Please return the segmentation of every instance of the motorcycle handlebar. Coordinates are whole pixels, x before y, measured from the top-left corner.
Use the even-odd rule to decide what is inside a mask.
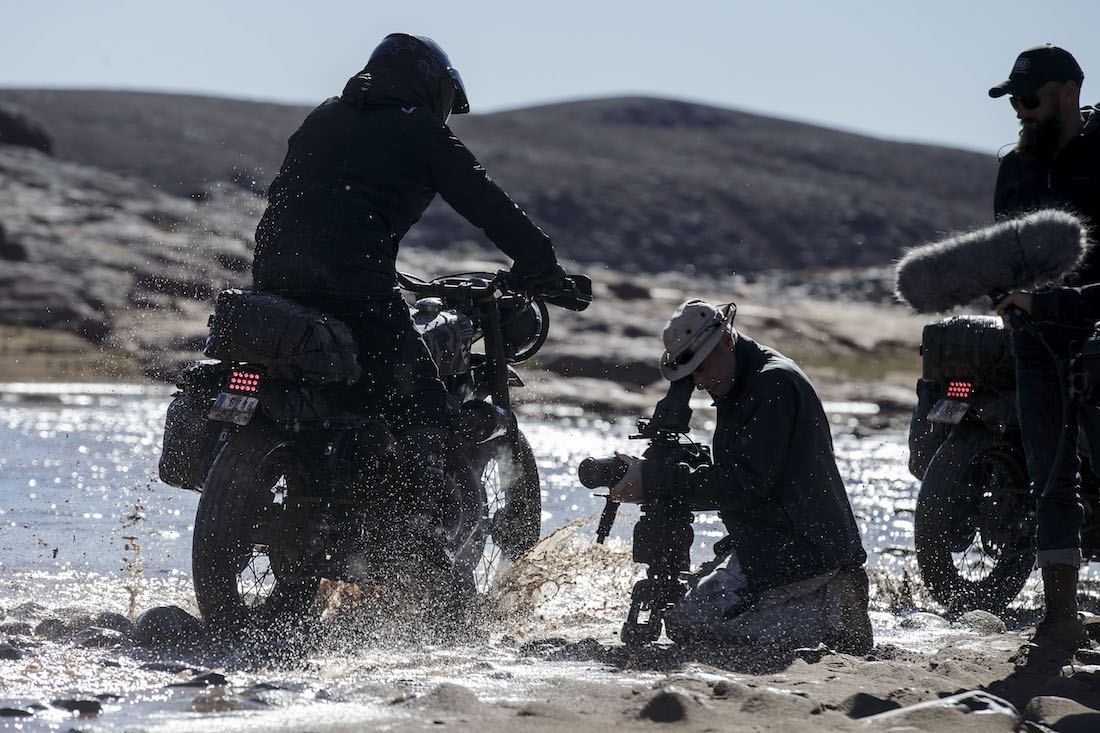
[[[479,291],[489,295],[497,288],[507,293],[521,295],[529,295],[537,300],[543,300],[553,305],[576,311],[583,311],[592,302],[592,287],[590,278],[582,275],[569,276],[564,279],[562,290],[551,293],[530,293],[515,284],[513,275],[508,271],[498,271],[495,275],[490,273],[474,273],[446,276],[430,281],[424,281],[401,272],[397,273],[398,282],[401,287],[421,297],[444,297],[464,292],[471,293]]]

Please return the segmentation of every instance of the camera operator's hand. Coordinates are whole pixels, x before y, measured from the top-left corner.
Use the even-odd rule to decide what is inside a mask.
[[[510,270],[513,284],[516,288],[527,292],[533,295],[554,295],[562,293],[564,289],[564,282],[568,273],[554,260],[550,265],[534,271],[516,264]]]
[[[615,455],[627,464],[627,471],[621,480],[614,486],[609,488],[609,496],[613,501],[629,503],[640,503],[644,498],[642,479],[642,459],[619,453]]]
[[[1009,307],[1014,306],[1030,315],[1032,304],[1032,298],[1031,294],[1024,292],[1012,292],[1005,297],[992,307],[1003,320],[1007,329],[1014,327],[1006,311]]]

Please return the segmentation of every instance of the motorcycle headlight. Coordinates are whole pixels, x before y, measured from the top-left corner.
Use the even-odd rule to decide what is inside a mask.
[[[516,363],[532,357],[546,339],[547,321],[545,307],[541,302],[528,302],[519,298],[514,299],[502,299],[499,304],[501,319],[501,330],[505,353],[509,362]]]

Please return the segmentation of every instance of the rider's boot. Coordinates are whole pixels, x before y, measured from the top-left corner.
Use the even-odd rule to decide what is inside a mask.
[[[414,559],[421,560],[430,568],[437,567],[444,568],[449,566],[450,560],[446,553],[446,541],[441,508],[447,487],[444,465],[444,455],[449,437],[447,432],[441,429],[425,428],[405,432],[399,438],[403,462],[401,481],[404,493],[403,500],[407,509],[406,548]]]
[[[1086,629],[1079,615],[1076,594],[1077,589],[1078,569],[1075,565],[1057,564],[1041,568],[1043,583],[1045,606],[1044,618],[1039,624],[1031,642],[1040,647],[1054,647],[1071,653],[1081,648],[1090,647],[1090,639]]]

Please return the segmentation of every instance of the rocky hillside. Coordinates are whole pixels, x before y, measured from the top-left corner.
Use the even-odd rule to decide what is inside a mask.
[[[655,361],[660,325],[685,294],[739,300],[742,326],[824,374],[838,370],[880,380],[895,367],[912,374],[920,325],[902,310],[867,303],[884,297],[890,262],[903,247],[982,220],[994,162],[966,152],[894,143],[729,111],[660,100],[626,99],[566,104],[456,120],[456,127],[497,178],[552,233],[568,266],[594,276],[598,302],[585,314],[562,314],[539,363],[549,374],[569,375],[579,403],[608,401],[607,378],[634,395],[658,380]],[[265,202],[257,191],[281,158],[284,140],[306,110],[276,105],[169,95],[95,92],[37,92],[0,90],[0,109],[16,109],[50,138],[37,148],[0,144],[0,334],[13,325],[72,332],[162,378],[199,354],[214,293],[223,287],[248,286],[253,229]],[[435,207],[403,243],[400,265],[420,275],[507,264],[473,229],[442,207]]]
[[[996,161],[990,156],[939,147],[893,142],[735,111],[661,99],[625,98],[566,103],[491,114],[451,118],[453,127],[501,184],[554,239],[563,255],[581,263],[603,263],[617,270],[658,272],[681,270],[730,274],[776,269],[864,266],[889,262],[905,247],[946,231],[988,220]],[[0,105],[19,106],[49,131],[57,157],[152,182],[162,192],[187,196],[216,181],[230,181],[261,193],[281,163],[287,139],[309,108],[206,97],[131,92],[0,90]],[[410,234],[405,242],[439,250],[462,240],[483,241],[480,233],[440,204]]]

